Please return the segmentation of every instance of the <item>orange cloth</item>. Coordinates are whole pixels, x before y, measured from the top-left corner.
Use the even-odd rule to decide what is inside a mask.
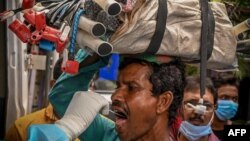
[[[6,134],[5,139],[5,141],[26,141],[28,130],[29,125],[34,124],[51,124],[55,122],[58,118],[56,116],[53,111],[53,107],[49,104],[47,107],[36,112],[29,114],[25,116],[21,117],[15,121],[15,123],[11,126]]]

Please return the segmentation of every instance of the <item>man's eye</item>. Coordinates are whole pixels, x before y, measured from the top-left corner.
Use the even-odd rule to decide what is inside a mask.
[[[129,91],[132,91],[136,89],[138,87],[132,84],[128,84],[127,86]]]
[[[222,96],[221,98],[222,100],[226,100],[228,98],[226,96]]]
[[[208,103],[203,105],[205,106],[209,109],[212,109],[213,108],[213,104],[210,104]]]
[[[186,102],[189,103],[195,106],[199,103],[195,100],[191,100]]]
[[[235,102],[238,102],[238,97],[234,97],[231,99]]]
[[[128,85],[128,90],[131,91],[135,88],[131,85]]]

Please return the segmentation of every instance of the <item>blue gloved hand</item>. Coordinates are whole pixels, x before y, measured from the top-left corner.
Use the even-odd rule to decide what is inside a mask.
[[[29,127],[28,138],[27,140],[30,141],[69,141],[69,140],[65,132],[55,125],[53,124],[35,124],[37,125],[32,125]]]

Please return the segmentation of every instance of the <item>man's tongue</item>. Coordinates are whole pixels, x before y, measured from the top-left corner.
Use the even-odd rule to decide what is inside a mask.
[[[122,133],[124,128],[127,121],[127,119],[122,118],[118,118],[118,116],[115,120],[115,123],[117,132]]]

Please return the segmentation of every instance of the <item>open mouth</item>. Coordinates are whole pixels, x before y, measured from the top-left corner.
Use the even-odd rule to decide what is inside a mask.
[[[113,108],[113,111],[115,115],[115,119],[116,131],[119,133],[125,132],[123,131],[126,130],[125,126],[128,120],[128,114],[121,108]]]
[[[117,101],[113,101],[112,104],[112,108],[111,106],[112,111],[111,111],[115,116],[115,121],[116,131],[119,133],[124,133],[122,132],[126,131],[126,125],[128,124],[129,114],[128,110],[124,107],[126,106],[121,103],[122,102]]]

